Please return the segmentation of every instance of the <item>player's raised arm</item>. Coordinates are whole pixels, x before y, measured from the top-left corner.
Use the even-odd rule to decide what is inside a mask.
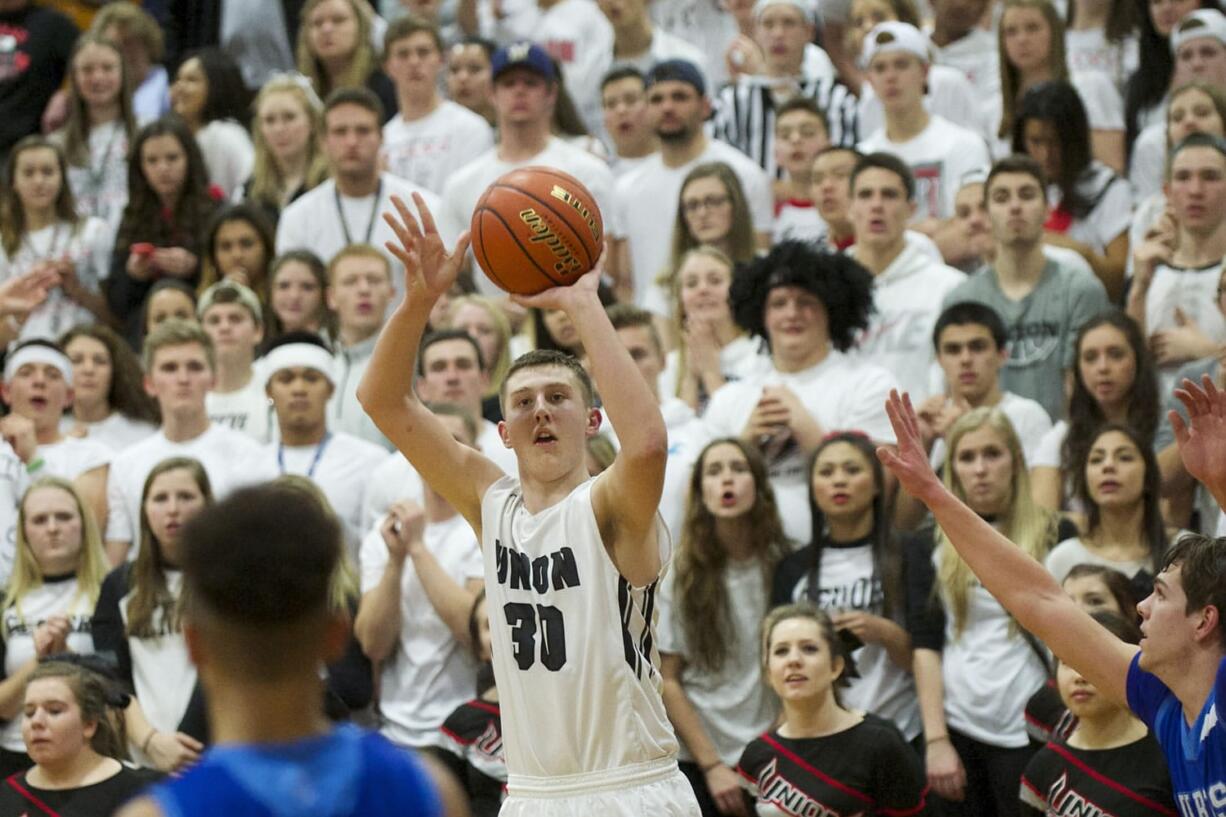
[[[930,508],[939,527],[985,587],[1027,629],[1044,642],[1064,662],[1070,665],[1100,690],[1125,706],[1128,665],[1137,649],[1112,636],[1068,597],[1051,574],[950,492],[933,471],[923,445],[918,420],[909,398],[892,391],[886,409],[897,438],[897,449],[879,447],[878,458],[898,479],[903,488]]]
[[[412,389],[413,372],[418,351],[434,303],[453,285],[468,247],[468,233],[461,235],[451,253],[447,252],[427,206],[419,195],[413,197],[421,219],[421,225],[398,195],[391,198],[397,212],[383,215],[398,237],[398,243],[388,242],[387,247],[405,266],[405,298],[385,323],[356,394],[363,408],[379,428],[409,460],[420,475],[462,515],[480,536],[480,500],[486,488],[503,475],[501,470],[477,450],[459,443],[420,401]]]
[[[518,296],[514,299],[526,306],[564,310],[577,330],[605,410],[622,446],[612,466],[598,479],[593,489],[593,503],[604,542],[621,574],[634,585],[647,585],[658,577],[660,561],[655,532],[655,518],[662,491],[667,454],[667,431],[656,399],[618,337],[597,295],[601,264],[568,287],[556,287],[534,296]]]

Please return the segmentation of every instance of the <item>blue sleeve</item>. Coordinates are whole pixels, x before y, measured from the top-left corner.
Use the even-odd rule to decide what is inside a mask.
[[[1226,711],[1226,656],[1220,663],[1214,687],[1215,703],[1215,708],[1219,716],[1217,720],[1216,728],[1222,738],[1226,740],[1226,718],[1221,717]]]
[[[1126,683],[1127,705],[1150,730],[1154,731],[1158,713],[1161,707],[1173,694],[1157,677],[1139,668],[1140,651],[1133,658],[1129,666]],[[1223,686],[1223,673],[1219,671],[1217,686],[1220,692]]]

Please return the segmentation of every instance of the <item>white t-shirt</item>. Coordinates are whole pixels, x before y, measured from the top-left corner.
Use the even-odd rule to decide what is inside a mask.
[[[151,423],[131,419],[114,410],[108,417],[95,423],[81,423],[69,414],[64,417],[60,425],[61,431],[66,434],[82,427],[86,433],[85,438],[105,445],[113,451],[118,452],[156,433],[158,427]]]
[[[964,274],[932,259],[913,245],[906,244],[901,252],[887,268],[873,278],[873,300],[875,308],[867,330],[859,334],[856,345],[849,353],[851,357],[880,366],[895,374],[902,388],[907,390],[916,402],[926,398],[940,379],[935,357],[932,334],[946,294],[967,278]],[[848,252],[855,258],[855,245]]]
[[[366,530],[362,525],[362,510],[370,474],[388,455],[383,448],[343,432],[329,433],[321,445],[284,446],[280,443],[269,443],[261,448],[252,467],[259,480],[272,480],[283,474],[293,474],[308,477],[322,492],[342,523],[351,557],[356,558],[360,541]]]
[[[1056,422],[1041,438],[1032,458],[1028,458],[1029,466],[1034,467],[1061,468],[1061,453],[1069,428],[1067,421],[1062,419]]]
[[[208,476],[214,498],[219,499],[251,480],[251,463],[259,452],[259,444],[241,433],[211,423],[205,432],[191,440],[176,442],[169,441],[162,430],[117,454],[112,461],[108,478],[107,499],[109,505],[105,540],[130,542],[129,558],[134,560],[139,546],[141,499],[145,482],[150,471],[163,460],[173,457],[191,457],[200,461]]]
[[[759,338],[743,333],[720,349],[720,367],[725,379],[729,381],[742,380],[759,376],[765,376],[772,368],[771,360]],[[677,395],[677,380],[680,375],[680,355],[678,350],[674,349],[667,354],[665,368],[662,372],[658,381],[658,393],[663,397],[672,397]]]
[[[1117,43],[1107,43],[1103,27],[1083,30],[1067,29],[1065,33],[1066,57],[1070,73],[1076,74],[1093,71],[1105,74],[1118,91],[1122,91],[1126,81],[1139,66],[1139,50],[1137,36],[1132,33]]]
[[[483,117],[450,100],[441,100],[435,110],[417,120],[409,121],[397,114],[383,128],[383,152],[389,173],[412,182],[437,194],[441,193],[448,177],[474,157],[493,147],[493,131]]]
[[[828,233],[828,228],[811,201],[803,201],[787,200],[777,209],[772,236],[773,243],[778,243],[785,240],[822,241]]]
[[[1062,583],[1072,568],[1080,564],[1092,564],[1110,568],[1120,572],[1131,578],[1144,571],[1152,576],[1154,568],[1151,558],[1145,558],[1130,560],[1111,560],[1097,554],[1087,546],[1081,537],[1072,537],[1057,544],[1048,554],[1044,562],[1045,567],[1055,578],[1057,582]]]
[[[1079,181],[1078,188],[1095,206],[1084,218],[1074,220],[1066,232],[1067,236],[1088,245],[1101,255],[1114,239],[1128,231],[1132,217],[1132,191],[1126,180],[1116,174],[1107,166],[1094,160]],[[1048,194],[1049,201],[1054,207],[1059,201],[1059,188],[1049,185]]]
[[[220,188],[226,200],[230,200],[237,193],[241,193],[243,186],[252,173],[255,156],[253,144],[246,130],[237,122],[230,120],[215,120],[202,127],[196,134],[196,141],[200,148],[208,173],[210,182]]]
[[[25,467],[8,443],[0,443],[0,537],[0,583],[7,585],[16,556],[16,529],[19,503],[32,480]]]
[[[235,391],[226,393],[212,391],[206,394],[206,410],[212,423],[244,433],[258,443],[267,443],[272,439],[275,420],[271,403],[257,368],[246,385]]]
[[[36,472],[35,477],[53,476],[68,480],[74,480],[79,476],[95,469],[106,467],[114,457],[114,451],[102,443],[95,440],[71,437],[64,437],[60,442],[38,446],[36,457],[42,458],[45,463],[44,468]]]
[[[935,64],[930,66],[927,81],[927,93],[924,101],[926,110],[964,128],[977,132],[981,132],[984,119],[982,112],[983,100],[976,97],[976,91],[967,78],[961,71],[946,65]],[[868,81],[862,82],[858,110],[858,128],[860,133],[871,134],[885,127],[884,107]]]
[[[339,196],[334,179],[328,179],[287,206],[282,213],[277,225],[276,250],[279,255],[293,249],[311,250],[326,263],[338,252],[351,243],[369,243],[385,254],[392,266],[392,279],[397,293],[396,301],[403,297],[403,266],[385,249],[384,242],[395,241],[395,234],[381,215],[391,208],[391,195],[398,195],[407,203],[412,203],[412,193],[419,193],[433,214],[440,212],[440,199],[435,194],[416,184],[385,172],[380,174],[379,194],[357,198]],[[450,247],[459,231],[452,232],[441,222],[439,228],[445,243]]]
[[[44,261],[67,257],[74,265],[77,279],[88,290],[98,294],[109,273],[112,248],[114,237],[106,224],[98,218],[86,218],[76,225],[61,221],[22,236],[17,251],[11,256],[0,247],[0,282],[24,274]],[[46,300],[32,311],[21,330],[18,340],[37,338],[57,340],[63,332],[79,324],[93,323],[96,319],[88,310],[67,296],[63,288],[58,286],[49,290]]]
[[[606,164],[586,151],[571,145],[559,138],[551,137],[543,151],[524,161],[508,162],[500,159],[495,148],[480,155],[451,175],[444,187],[442,208],[441,229],[454,236],[469,228],[476,204],[488,186],[504,174],[521,167],[534,166],[547,166],[561,170],[575,177],[590,191],[601,211],[606,232],[609,232],[609,217],[612,198],[613,177]],[[488,295],[501,295],[501,290],[479,271],[473,275],[479,291]],[[600,15],[599,10],[593,9],[593,13]]]
[[[1226,320],[1217,306],[1217,289],[1223,265],[1221,261],[1203,267],[1192,269],[1160,264],[1155,269],[1146,300],[1146,331],[1151,335],[1157,331],[1176,327],[1175,310],[1180,308],[1185,316],[1196,323],[1206,336],[1218,343],[1226,342]],[[1181,363],[1159,367],[1160,394],[1167,394],[1175,385],[1175,374]]]
[[[1137,202],[1162,193],[1164,179],[1167,150],[1167,129],[1164,122],[1149,125],[1140,132],[1134,143],[1129,165],[1129,177]]]
[[[946,65],[961,71],[974,87],[977,100],[986,100],[1000,93],[999,48],[995,32],[976,27],[960,39],[942,48],[930,41],[930,47],[935,56],[934,64]]]
[[[128,165],[127,158],[129,141],[122,121],[118,120],[91,128],[88,138],[89,161],[86,166],[69,165],[68,179],[79,213],[84,217],[93,216],[107,224],[113,242],[128,200]]]
[[[668,438],[668,451],[662,492],[659,504],[659,511],[675,543],[680,537],[693,469],[703,448],[711,438],[709,430],[684,401],[674,397],[663,397],[660,408],[664,419]]]
[[[707,56],[705,63],[709,85],[712,90],[722,86],[728,79],[725,55],[727,49],[739,33],[735,19],[722,4],[703,0],[654,0],[647,6],[653,23],[665,32],[691,43]]]
[[[6,606],[2,613],[4,633],[4,677],[12,677],[23,664],[37,656],[34,641],[34,631],[52,615],[65,616],[69,622],[69,632],[66,639],[68,651],[79,655],[92,654],[95,650],[90,626],[95,606],[74,575],[64,577],[45,579],[43,583],[27,591],[15,605]],[[15,716],[0,727],[0,747],[11,752],[27,752],[22,737],[22,717]]]
[[[932,115],[926,128],[907,142],[899,143],[889,140],[883,127],[869,136],[856,147],[863,153],[882,151],[895,154],[911,167],[916,183],[916,219],[953,217],[954,211],[954,200],[962,179],[971,171],[987,171],[991,164],[987,146],[979,134],[966,128],[958,126],[938,115]]]
[[[997,406],[1011,422],[1019,438],[1028,469],[1040,464],[1038,458],[1052,429],[1052,421],[1043,406],[1036,401],[1004,390]],[[930,456],[930,461],[935,469],[940,469],[944,464],[947,453],[944,438],[935,441]],[[1056,463],[1058,467],[1058,453]]]
[[[747,744],[766,730],[776,716],[777,708],[773,694],[761,680],[761,621],[768,609],[768,591],[762,565],[756,560],[738,563],[729,561],[723,576],[732,632],[723,667],[717,672],[712,672],[695,663],[690,653],[675,588],[676,572],[671,570],[665,577],[657,598],[659,613],[657,633],[660,652],[678,655],[687,660],[681,674],[681,684],[722,762],[734,766]],[[692,757],[683,743],[679,756],[681,760],[693,761]],[[715,626],[713,621],[702,626]]]
[[[1024,710],[1027,701],[1047,679],[1045,667],[1018,629],[1013,619],[982,585],[975,582],[969,590],[967,615],[962,633],[956,632],[954,615],[947,615],[944,647],[942,653],[942,672],[945,689],[944,706],[949,727],[977,741],[998,747],[1019,748],[1028,745],[1029,737],[1025,729]],[[939,567],[941,548],[935,548],[933,558]],[[947,611],[950,604],[943,598]]]
[[[467,648],[460,645],[428,599],[411,559],[406,557],[401,580],[401,628],[394,653],[382,662],[379,707],[382,734],[399,745],[417,747],[438,745],[441,738],[440,725],[455,708],[473,697],[477,667]],[[460,585],[483,576],[482,555],[474,532],[465,519],[458,514],[446,521],[426,525],[422,541],[449,577]],[[365,594],[378,586],[389,560],[387,549],[378,528],[365,535],[360,548],[361,591]]]
[[[725,384],[712,397],[703,418],[714,436],[739,437],[767,385],[784,385],[791,389],[825,431],[859,430],[878,442],[894,442],[894,435],[883,408],[890,391],[899,387],[895,376],[886,370],[857,360],[831,349],[821,362],[800,372],[784,373],[773,369],[764,376]],[[812,533],[808,492],[807,456],[789,436],[766,441],[762,446],[786,535],[797,541],[808,541]]]
[[[717,161],[728,164],[741,182],[756,232],[771,233],[773,218],[773,191],[765,171],[737,149],[711,138],[704,151],[692,161],[680,167],[666,167],[660,154],[654,154],[635,170],[618,179],[615,188],[612,214],[606,222],[610,236],[628,241],[636,304],[646,306],[646,295],[651,285],[668,263],[676,221],[682,183],[686,175],[697,165]]]
[[[368,479],[361,519],[361,530],[368,531],[382,521],[392,504],[401,500],[411,500],[421,504],[424,497],[423,482],[415,469],[398,450],[385,455],[383,461],[372,469]]]

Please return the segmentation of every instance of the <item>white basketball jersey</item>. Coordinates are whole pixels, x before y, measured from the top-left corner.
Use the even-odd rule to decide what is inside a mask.
[[[519,479],[505,476],[490,487],[482,499],[483,556],[494,665],[501,703],[503,739],[510,784],[513,788],[516,776],[547,778],[607,771],[676,755],[677,743],[662,701],[658,653],[654,642],[655,596],[658,580],[644,588],[634,588],[619,574],[602,543],[591,501],[592,478],[575,488],[565,499],[535,515],[525,509]],[[658,536],[668,536],[663,524],[658,522]]]

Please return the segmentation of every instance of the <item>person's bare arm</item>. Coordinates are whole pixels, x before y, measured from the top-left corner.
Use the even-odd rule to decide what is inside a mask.
[[[740,793],[741,789],[738,777],[734,771],[723,763],[704,727],[697,711],[689,699],[681,682],[681,673],[684,667],[684,660],[680,655],[661,653],[662,696],[667,714],[678,736],[703,772],[712,795],[721,811],[726,814],[746,815]]]
[[[1061,509],[1063,494],[1063,485],[1062,472],[1058,467],[1044,466],[1036,466],[1030,470],[1031,491],[1034,501],[1040,506],[1057,512]]]
[[[933,791],[945,799],[960,801],[965,797],[966,773],[961,760],[951,741],[945,716],[942,654],[932,649],[920,648],[913,652],[913,670],[925,741],[925,764],[928,781]]]
[[[451,253],[447,253],[428,207],[420,196],[413,194],[421,225],[398,195],[391,198],[397,212],[383,215],[396,234],[399,243],[388,242],[386,246],[405,266],[405,298],[385,324],[357,392],[359,402],[383,434],[396,445],[423,478],[465,518],[481,538],[480,501],[486,489],[504,474],[495,464],[478,451],[455,440],[440,421],[419,401],[412,388],[414,364],[433,304],[452,287],[461,267],[468,247],[468,232],[461,235]]]
[[[620,340],[597,296],[600,264],[569,287],[554,287],[535,296],[516,298],[528,307],[565,310],[578,332],[594,381],[621,446],[613,464],[598,477],[592,491],[592,502],[602,539],[620,573],[634,586],[644,586],[657,579],[661,566],[655,525],[667,458],[667,433],[657,400]]]
[[[932,510],[937,524],[985,587],[1017,620],[1019,624],[1040,638],[1059,658],[1082,674],[1094,686],[1120,704],[1126,705],[1126,682],[1128,667],[1138,647],[1121,642],[1079,608],[1065,593],[1050,573],[946,489],[931,467],[924,450],[917,418],[908,397],[892,392],[886,408],[898,442],[896,448],[879,447],[878,458],[897,477],[905,489]]]

